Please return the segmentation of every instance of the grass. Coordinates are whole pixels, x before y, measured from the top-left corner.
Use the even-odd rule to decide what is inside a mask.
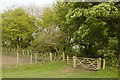
[[[69,65],[64,64],[66,63],[60,62],[53,62],[51,63],[46,63],[40,64],[42,63],[32,64],[16,65],[3,65],[2,72],[3,70],[3,75],[2,73],[3,78],[116,78],[118,77],[117,73],[118,75],[117,69],[113,68],[107,68],[104,70],[95,71],[79,70],[74,69]]]

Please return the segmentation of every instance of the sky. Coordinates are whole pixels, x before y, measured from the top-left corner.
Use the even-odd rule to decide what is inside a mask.
[[[7,9],[8,9],[13,6],[15,5],[16,7],[19,6],[24,6],[35,5],[39,7],[43,7],[49,4],[54,4],[52,3],[56,1],[54,0],[0,0],[0,12],[2,12]]]

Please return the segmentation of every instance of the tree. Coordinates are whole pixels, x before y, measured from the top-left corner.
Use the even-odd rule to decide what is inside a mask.
[[[71,6],[72,5],[70,5],[67,3],[62,3],[58,2],[55,6],[54,4],[54,12],[55,14],[54,15],[55,19],[55,23],[54,24],[58,26],[60,29],[65,35],[64,34],[65,38],[62,40],[66,43],[62,44],[65,46],[63,48],[64,52],[68,54],[69,53],[73,50],[70,49],[72,49],[71,40],[71,36],[70,32],[72,32],[67,28],[69,27],[66,23],[66,16]]]
[[[37,50],[37,51],[48,52],[54,52],[58,51],[56,52],[60,51],[63,51],[63,44],[65,43],[63,39],[64,38],[66,38],[61,36],[65,34],[61,31],[60,32],[60,28],[55,24],[55,20],[56,20],[54,15],[54,11],[52,7],[45,7],[43,10],[42,15],[40,21],[40,27],[41,29],[37,37],[33,42],[32,44],[33,48]]]
[[[2,40],[3,38],[3,43],[4,45],[8,45],[8,44],[14,47],[20,47],[24,48],[22,47],[27,47],[29,46],[31,41],[34,39],[32,35],[35,31],[36,32],[37,29],[35,25],[36,20],[34,16],[32,16],[27,13],[22,9],[20,8],[19,8],[12,10],[8,10],[3,13],[2,14],[2,28],[3,36]]]
[[[67,34],[68,38],[69,38],[67,42],[69,42],[69,46],[78,45],[79,45],[80,50],[82,46],[83,52],[86,55],[84,56],[89,56],[93,57],[97,55],[97,50],[107,48],[109,40],[109,38],[112,33],[112,35],[116,34],[117,36],[119,32],[119,27],[115,26],[120,24],[115,24],[118,23],[119,23],[119,12],[118,7],[115,6],[115,3],[109,2],[110,3],[105,2],[101,3],[90,2],[86,3],[71,3],[67,2],[69,3],[60,3],[56,4],[58,5],[55,11],[56,11],[56,13],[59,23],[56,24],[62,25],[59,27]],[[58,11],[64,10],[62,9],[67,9],[61,13]],[[64,8],[62,7],[65,6],[69,9]],[[71,39],[73,39],[73,43],[71,43]],[[111,23],[113,24],[111,27]],[[116,23],[115,22],[115,21],[118,21]],[[64,13],[64,17],[63,15]]]
[[[33,49],[39,52],[52,52],[52,53],[61,51],[62,49],[60,48],[64,46],[62,46],[63,42],[62,39],[62,35],[64,35],[58,28],[52,27],[51,29],[50,27],[50,32],[47,31],[48,29],[48,27],[46,31],[46,29],[45,27],[41,32],[40,31],[37,37],[38,38],[34,38],[36,39],[32,42],[32,45]]]
[[[119,25],[120,21],[120,8],[119,10],[120,5],[118,1],[118,3],[110,2],[90,2],[86,3],[80,2],[81,3],[72,2],[74,3],[67,2],[65,3],[58,3],[57,6],[56,8],[55,6],[56,16],[58,20],[57,24],[60,25],[60,29],[64,32],[69,39],[68,40],[69,46],[79,46],[79,49],[81,56],[90,57],[100,57],[105,58],[110,60],[108,61],[114,60],[113,63],[116,60],[118,60],[120,50],[119,46],[120,42],[120,29]],[[102,50],[102,55],[98,53]],[[66,6],[67,8],[68,9],[62,7]],[[117,49],[115,45],[119,45],[117,47]],[[116,39],[112,41],[111,40],[111,39]],[[61,14],[59,11],[62,11],[62,12]],[[117,41],[118,43],[118,44],[116,43]],[[67,9],[65,10],[63,9]],[[63,12],[62,10],[64,10]],[[114,47],[116,48],[113,48]]]

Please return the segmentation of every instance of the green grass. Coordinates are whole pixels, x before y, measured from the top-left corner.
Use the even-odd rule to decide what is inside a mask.
[[[80,70],[76,70],[71,67],[71,66],[64,64],[66,63],[58,62],[54,62],[50,63],[46,63],[42,64],[40,63],[36,64],[32,64],[16,65],[3,65],[3,75],[2,73],[3,78],[116,78],[118,77],[117,73],[117,69],[113,68],[107,68],[104,70],[94,71]]]

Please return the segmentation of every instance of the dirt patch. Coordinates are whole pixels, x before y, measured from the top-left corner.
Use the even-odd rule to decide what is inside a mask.
[[[2,64],[17,64],[17,61],[16,56],[4,55],[2,57]],[[25,64],[30,62],[29,60],[29,56],[28,58],[26,57],[19,57],[19,64]]]
[[[76,71],[76,69],[69,65],[64,65],[62,69],[62,72],[65,73],[72,72]]]

